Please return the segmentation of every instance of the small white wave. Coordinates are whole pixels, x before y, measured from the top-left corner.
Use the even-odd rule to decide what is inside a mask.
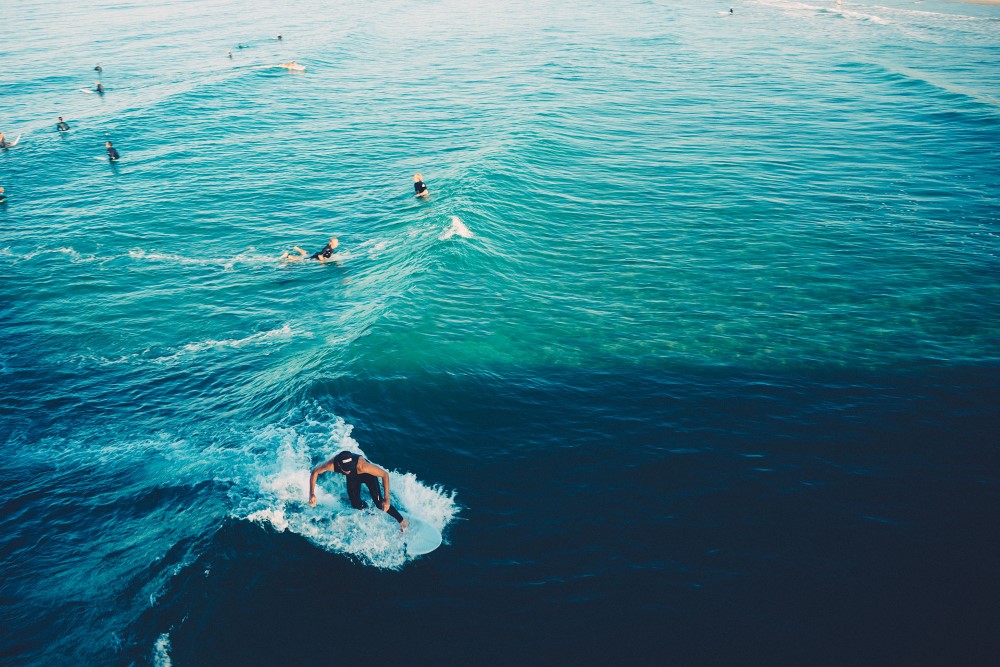
[[[282,340],[290,338],[294,335],[290,325],[286,323],[281,328],[257,333],[247,337],[239,339],[211,340],[211,339],[186,345],[181,349],[186,352],[198,352],[215,348],[238,348],[250,345],[277,340]]]
[[[828,14],[845,18],[870,21],[874,23],[885,25],[890,22],[880,16],[844,9],[841,5],[827,6],[820,6],[793,1],[789,2],[778,0],[763,0],[761,4],[774,7],[781,9],[814,12],[820,14]]]
[[[93,261],[97,258],[93,255],[83,255],[71,247],[61,247],[57,248],[50,248],[33,251],[23,255],[21,259],[26,260],[31,260],[44,255],[53,254],[60,254],[68,257],[70,261],[75,263],[82,262],[88,262]]]
[[[267,345],[288,340],[298,335],[310,337],[310,332],[295,332],[287,322],[280,328],[256,333],[244,338],[218,340],[212,339],[185,344],[177,348],[170,348],[153,353],[153,348],[147,348],[142,351],[114,357],[108,357],[96,355],[75,355],[68,359],[85,366],[91,365],[110,366],[125,364],[138,364],[151,362],[161,364],[171,363],[198,353],[217,349],[236,348],[259,345]]]
[[[148,251],[141,249],[135,249],[128,252],[128,257],[132,259],[159,262],[177,263],[187,265],[203,265],[218,264],[220,260],[187,257],[180,255]]]
[[[163,633],[156,640],[153,647],[153,663],[154,667],[171,667],[172,663],[169,654],[171,647],[169,633]]]
[[[447,240],[457,235],[463,238],[471,238],[475,235],[468,228],[459,218],[458,216],[451,216],[451,220],[450,224],[442,233],[438,238],[441,240]]]
[[[190,257],[182,255],[137,249],[130,250],[127,255],[130,259],[195,266],[218,266],[227,271],[232,271],[236,264],[255,265],[277,264],[278,260],[277,256],[268,255],[256,252],[251,248],[250,250],[240,253],[232,257],[218,258],[206,258]]]

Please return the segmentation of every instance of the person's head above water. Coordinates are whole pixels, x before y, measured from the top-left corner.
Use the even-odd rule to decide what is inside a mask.
[[[413,182],[418,182],[422,181],[422,175],[419,173],[415,173],[413,177]]]
[[[342,451],[335,456],[333,460],[334,464],[334,469],[337,473],[346,474],[356,471],[359,455],[346,451]]]
[[[339,244],[339,241],[337,237],[331,237],[330,241],[328,245],[331,249],[335,249]]]

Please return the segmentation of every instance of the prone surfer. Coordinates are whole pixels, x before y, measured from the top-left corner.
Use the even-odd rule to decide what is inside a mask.
[[[277,67],[288,69],[290,71],[303,71],[306,69],[305,66],[299,64],[294,60],[292,61],[278,64]]]
[[[57,126],[58,131],[62,132],[66,132],[70,129],[69,125],[63,120],[63,117],[59,116]]]
[[[367,509],[367,505],[360,497],[361,484],[366,484],[372,500],[377,507],[391,516],[399,523],[400,529],[405,531],[409,523],[390,503],[390,483],[389,474],[383,469],[367,461],[361,456],[352,452],[341,451],[331,459],[313,469],[310,474],[309,489],[309,505],[316,506],[315,486],[318,475],[327,472],[336,472],[346,476],[347,494],[352,507],[359,510]],[[384,497],[377,480],[381,478],[384,488]]]
[[[415,173],[413,177],[414,184],[415,196],[423,198],[429,196],[429,191],[426,185],[423,181],[421,173]]]
[[[315,259],[323,263],[333,260],[334,251],[340,243],[336,237],[331,237],[330,242],[321,250],[310,256],[307,252],[298,246],[294,246],[293,250],[299,254],[295,255],[285,251],[279,258],[280,261],[300,261],[306,259]]]

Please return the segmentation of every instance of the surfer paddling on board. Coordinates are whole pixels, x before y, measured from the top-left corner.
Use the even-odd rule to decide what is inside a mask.
[[[331,459],[313,469],[310,474],[309,489],[309,505],[316,506],[315,486],[318,475],[327,472],[336,472],[346,476],[347,494],[352,507],[359,510],[367,509],[367,505],[361,498],[361,484],[366,485],[372,500],[377,507],[391,516],[399,523],[401,531],[405,531],[409,523],[390,503],[390,483],[389,474],[383,469],[367,461],[360,455],[347,451],[341,451]],[[383,496],[379,487],[378,479],[382,480],[385,492]]]
[[[293,250],[300,254],[294,255],[286,251],[279,258],[280,261],[300,261],[306,259],[315,259],[323,263],[333,260],[334,251],[340,243],[336,237],[331,237],[330,242],[321,250],[310,256],[307,252],[298,246],[294,246]]]
[[[415,196],[424,198],[430,195],[426,185],[423,181],[421,173],[415,173],[413,177],[414,184]]]

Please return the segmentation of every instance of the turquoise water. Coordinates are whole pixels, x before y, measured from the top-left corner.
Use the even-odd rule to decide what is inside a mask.
[[[863,588],[879,577],[844,565],[895,552],[940,528],[935,506],[959,510],[955,487],[993,521],[1000,478],[993,446],[1000,339],[1000,168],[1000,8],[941,2],[579,2],[286,3],[260,7],[231,2],[52,4],[15,0],[6,7],[0,130],[22,141],[0,155],[0,219],[3,530],[4,663],[39,664],[68,654],[85,664],[256,662],[261,652],[238,659],[241,620],[203,610],[224,589],[245,591],[232,608],[285,604],[272,588],[255,592],[236,563],[274,573],[275,586],[302,599],[314,574],[331,569],[381,591],[398,614],[421,604],[440,614],[472,596],[494,611],[524,614],[528,600],[497,587],[539,586],[531,608],[553,606],[586,629],[631,589],[654,625],[711,614],[713,603],[671,595],[700,588],[754,617],[753,591],[779,580],[778,571],[817,572],[821,538],[812,557],[735,538],[762,530],[756,520],[717,521],[737,505],[784,517],[770,493],[784,488],[810,518],[793,517],[780,525],[907,526],[914,534],[827,533],[868,546],[841,555],[843,586]],[[337,479],[321,483],[321,509],[312,512],[301,502],[307,469],[345,447],[359,448],[393,472],[396,503],[444,531],[446,545],[414,562],[382,518],[349,511]],[[341,239],[335,264],[277,262],[294,245],[318,251],[332,235]],[[981,555],[969,582],[997,571],[987,544],[964,537]],[[819,652],[820,622],[804,631],[798,660]],[[316,628],[290,623],[271,637],[280,644]],[[412,197],[412,173],[423,173],[431,198]],[[106,95],[87,94],[100,62]],[[644,647],[656,632],[639,624],[633,646]],[[307,67],[301,74],[267,66],[294,59]],[[123,156],[113,165],[103,151],[109,139]],[[718,551],[735,553],[723,567],[708,562]],[[801,502],[809,484],[831,494]],[[437,572],[460,588],[434,589]],[[916,622],[898,638],[928,635]],[[193,627],[221,633],[213,645]],[[604,528],[577,523],[598,515]],[[55,132],[59,114],[73,129]]]

